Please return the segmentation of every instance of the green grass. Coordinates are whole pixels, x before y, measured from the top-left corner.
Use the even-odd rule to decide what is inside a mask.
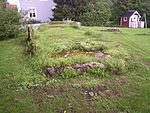
[[[36,36],[35,39],[37,46],[37,51],[35,55],[31,56],[27,54],[27,42],[25,42],[26,35],[22,35],[17,38],[0,42],[0,113],[72,113],[142,113],[149,113],[150,109],[150,71],[149,67],[143,64],[143,62],[148,64],[150,60],[150,48],[149,44],[150,40],[149,35],[149,29],[137,29],[119,28],[123,33],[105,32],[100,30],[108,28],[92,27],[81,27],[80,29],[76,29],[67,25],[60,24],[65,28],[48,28],[49,25],[43,25],[35,32]],[[59,74],[52,77],[47,77],[42,73],[43,68],[48,67],[70,66],[79,63],[100,62],[105,65],[105,69],[98,69],[96,68],[88,70],[84,73],[80,73],[72,70],[66,70]],[[98,58],[85,52],[93,52],[95,51],[102,51],[111,55],[111,58],[106,59]],[[78,50],[72,56],[65,58],[63,53],[70,51]],[[99,94],[97,91],[103,91]],[[107,88],[106,91],[102,88]]]
[[[136,51],[136,54],[142,55],[145,59],[146,58],[148,57],[149,59],[150,53],[150,49],[149,45],[150,37],[149,39],[150,33],[149,35],[150,31],[149,29],[122,29],[124,30],[123,32],[124,34],[118,37],[117,35],[117,38],[122,37],[118,40],[121,41],[122,41],[122,42],[130,47]]]

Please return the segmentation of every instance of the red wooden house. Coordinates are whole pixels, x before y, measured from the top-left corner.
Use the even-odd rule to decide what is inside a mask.
[[[145,22],[141,21],[141,17],[139,13],[138,12],[134,10],[131,10],[126,12],[121,16],[120,25],[125,26],[131,28],[144,28],[144,23]]]

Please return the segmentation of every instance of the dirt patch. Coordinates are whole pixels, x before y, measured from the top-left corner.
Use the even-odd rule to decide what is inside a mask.
[[[42,94],[49,98],[54,98],[56,96],[64,96],[65,94],[72,93],[76,93],[82,95],[84,95],[82,96],[86,99],[84,100],[90,101],[94,99],[95,97],[99,97],[100,96],[104,98],[109,97],[116,96],[120,95],[118,94],[120,93],[114,90],[109,90],[109,88],[107,86],[103,85],[97,85],[99,86],[88,88],[89,87],[85,87],[75,88],[67,86],[69,87],[65,88],[67,87],[57,87],[57,88],[46,86],[28,86],[29,91],[30,91],[36,95],[38,94]]]
[[[135,35],[144,36],[150,36],[150,32],[146,32],[141,34],[137,34]]]
[[[103,86],[99,86],[91,88],[82,88],[81,92],[85,95],[85,99],[88,100],[94,99],[92,98],[102,95],[100,94],[108,90],[108,88],[106,86],[102,85]]]
[[[88,69],[97,68],[104,69],[105,67],[105,65],[101,63],[97,62],[88,62],[90,63],[80,64],[76,64],[71,66],[67,66],[55,67],[45,68],[43,71],[45,75],[51,77],[49,76],[53,76],[61,73],[66,69],[78,71],[78,72],[83,73],[87,71]]]
[[[142,62],[146,65],[150,67],[150,61],[148,61],[142,60]]]
[[[126,81],[121,78],[114,78],[110,79],[107,83],[108,85],[117,86],[122,86],[126,84],[127,84]]]
[[[65,26],[48,26],[48,28],[65,28]]]
[[[80,63],[69,66],[65,66],[53,67],[45,67],[43,68],[43,72],[46,76],[50,77],[61,73],[65,70],[67,69],[68,70],[72,70],[80,72],[81,74],[85,72],[90,69],[94,68],[98,68],[102,69],[105,68],[104,64],[97,62],[91,62],[87,63],[81,64]],[[98,58],[104,58],[102,59],[109,58],[112,56],[110,55],[109,54],[98,51],[99,52],[88,52],[77,50],[71,50],[69,51],[63,51],[56,54],[50,57],[53,58],[66,57],[64,58],[72,57],[78,55],[83,56],[81,55],[92,56]]]
[[[98,51],[96,52],[88,52],[76,50],[72,50],[70,51],[63,51],[56,54],[52,56],[52,58],[63,57],[67,58],[70,57],[78,55],[82,56],[86,55],[87,56],[91,56],[99,58],[109,58],[112,56],[108,54],[103,52]]]
[[[97,58],[110,58],[112,56],[108,54],[107,53],[97,52],[96,52],[95,55]]]
[[[150,60],[143,59],[142,56],[138,55],[135,55],[135,58],[140,61],[147,66],[150,67]]]
[[[93,52],[87,52],[76,50],[72,50],[68,51],[63,51],[56,54],[51,57],[55,57],[53,58],[61,57],[65,57],[65,58],[74,56],[78,55],[82,56],[85,55],[90,56],[94,56]]]
[[[111,29],[102,30],[100,31],[109,32],[121,32],[121,30],[116,28]]]

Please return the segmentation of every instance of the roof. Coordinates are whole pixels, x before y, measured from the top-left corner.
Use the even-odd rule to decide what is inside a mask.
[[[7,1],[5,4],[6,8],[11,9],[16,9],[17,7],[17,5],[15,4],[9,4]]]
[[[131,17],[135,12],[135,10],[130,10],[128,11],[124,13],[123,13],[122,17]]]

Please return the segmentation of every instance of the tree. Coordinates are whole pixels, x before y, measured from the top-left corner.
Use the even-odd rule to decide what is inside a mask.
[[[55,9],[54,10],[54,18],[51,20],[55,20],[55,21],[69,18],[70,19],[77,21],[81,21],[84,25],[106,25],[109,21],[111,13],[109,2],[110,0],[92,0],[54,0],[54,1],[57,5]]]
[[[17,10],[18,9],[6,9],[3,7],[4,1],[2,1],[1,0],[0,5],[1,3],[0,8],[1,6],[0,11],[0,16],[1,14],[0,19],[0,40],[8,39],[9,38],[13,38],[17,36],[19,32],[20,28],[20,23],[19,19],[20,21],[20,16]]]
[[[119,24],[121,15],[125,12],[129,10],[136,10],[140,12],[140,6],[142,2],[141,0],[113,0],[114,4],[113,3],[112,11],[113,15],[112,16],[112,20],[114,20],[114,24]]]
[[[106,2],[100,1],[98,1],[94,3],[89,3],[87,6],[87,10],[82,14],[80,16],[80,21],[81,21],[83,25],[87,25],[94,26],[92,25],[97,26],[105,26],[109,24],[109,21],[111,16],[111,12],[110,5]]]
[[[50,20],[61,21],[62,19],[66,19],[68,18],[74,20],[79,21],[79,17],[86,9],[86,8],[88,1],[91,1],[89,0],[55,0],[53,1],[57,4],[55,9],[53,10],[54,12],[54,18]]]
[[[80,21],[85,25],[119,25],[120,23],[120,18],[122,14],[126,11],[131,10],[137,10],[141,15],[146,14],[147,16],[148,25],[150,28],[150,1],[148,0],[54,0],[54,1],[57,5],[55,9],[54,10],[54,17],[52,20],[58,21],[57,20],[61,21],[62,19],[66,19],[68,18],[76,21]]]
[[[150,26],[150,1],[148,0],[143,0],[141,4],[140,5],[140,10],[139,10],[141,14],[146,14],[147,16],[147,23],[149,28]]]

